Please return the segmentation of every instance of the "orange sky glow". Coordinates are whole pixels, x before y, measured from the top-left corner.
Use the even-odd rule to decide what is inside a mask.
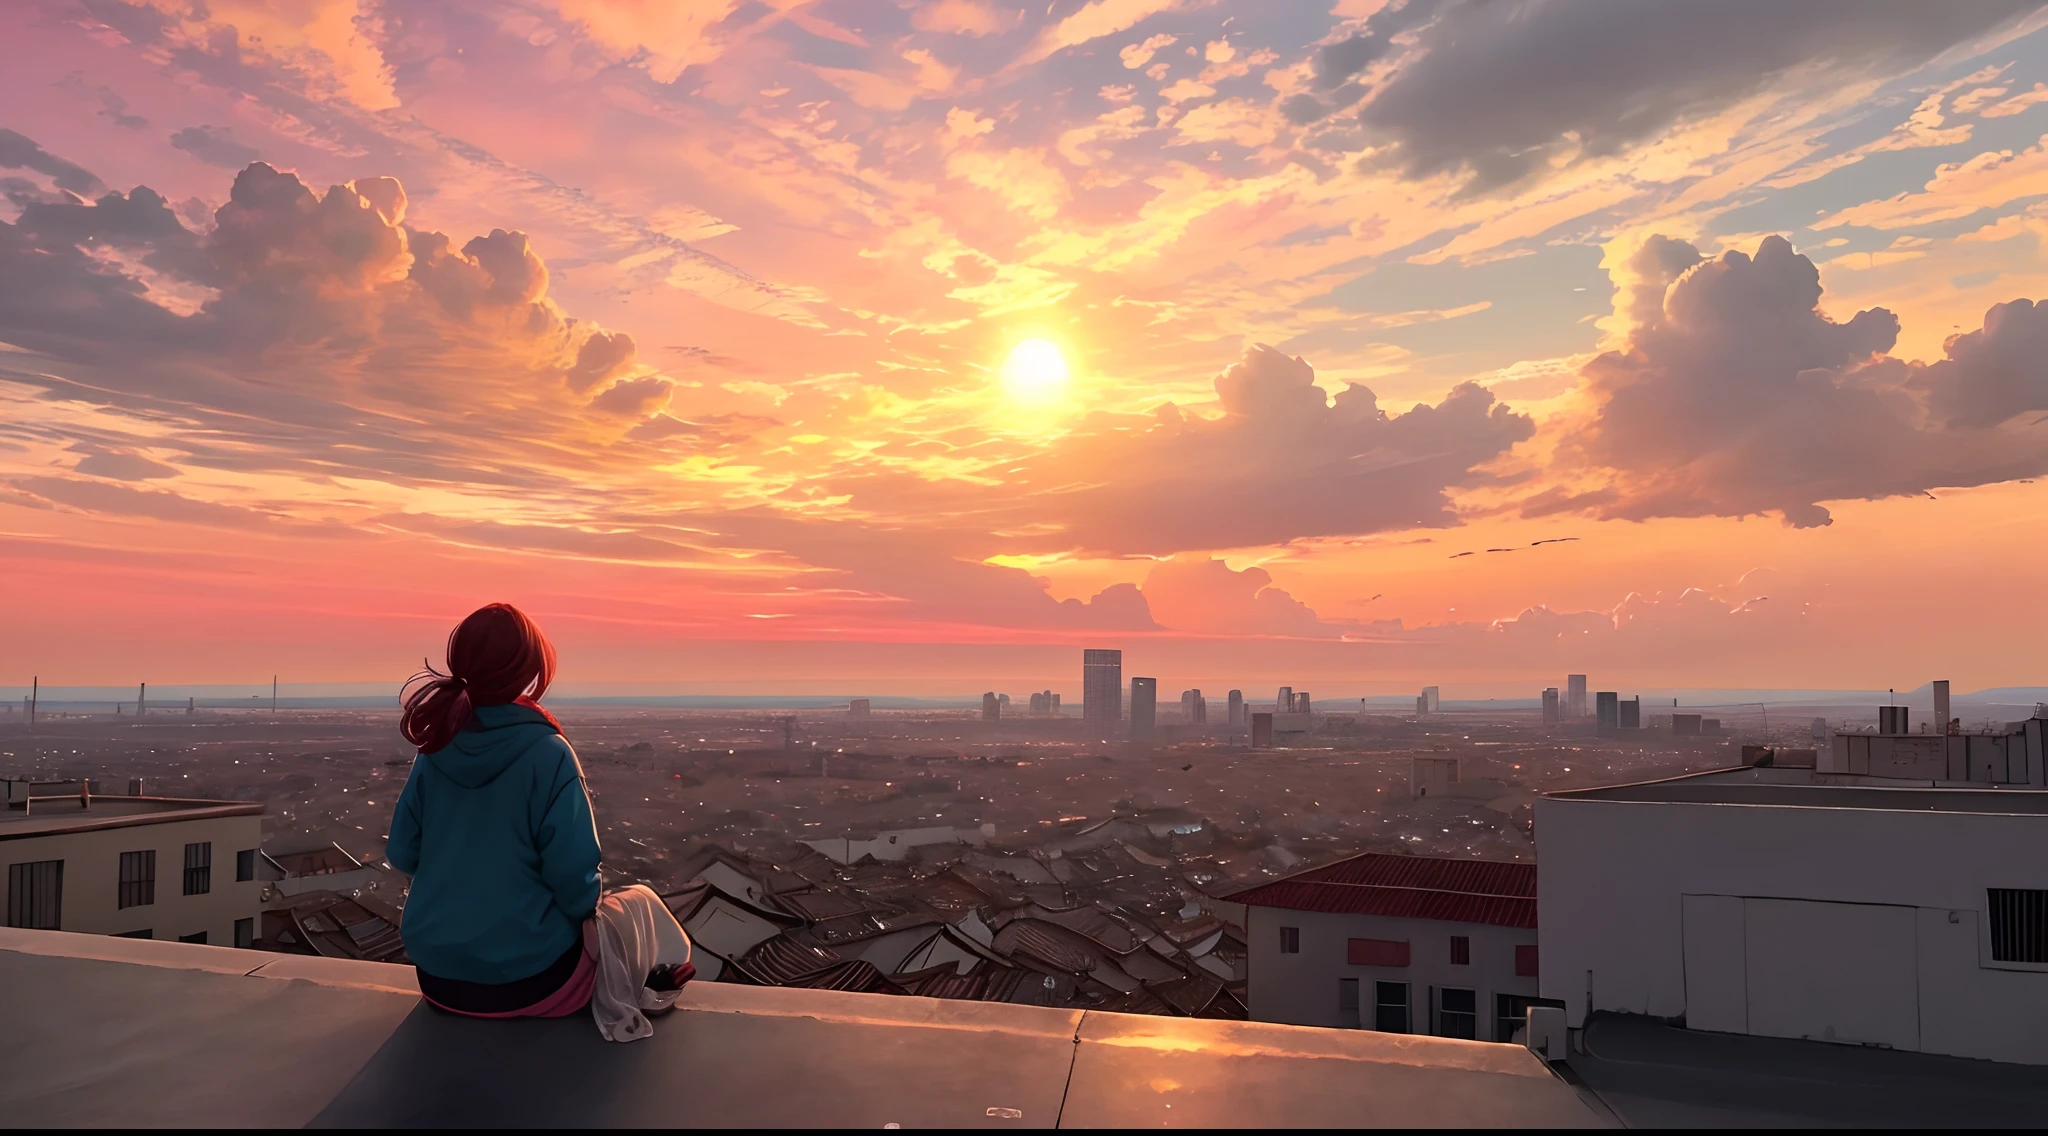
[[[1528,697],[1577,670],[1624,689],[2038,685],[2048,587],[2048,16],[2033,3],[1764,5],[1737,21],[1713,3],[1603,6],[1600,0],[1337,0],[1336,4],[1078,0],[1023,7],[1000,0],[303,0],[32,0],[0,11],[0,685],[401,681],[479,603],[504,599],[531,610],[562,647],[565,680],[589,691],[931,694],[1078,689],[1078,647],[1123,646],[1129,670],[1181,687]]]

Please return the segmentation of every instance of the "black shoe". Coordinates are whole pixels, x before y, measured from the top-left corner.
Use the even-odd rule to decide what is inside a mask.
[[[644,983],[646,988],[662,994],[679,990],[696,975],[696,969],[692,963],[685,962],[680,964],[669,964],[657,967],[649,973]]]

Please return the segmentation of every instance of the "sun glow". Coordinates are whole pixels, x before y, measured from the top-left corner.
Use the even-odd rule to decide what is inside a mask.
[[[1068,367],[1057,344],[1041,337],[1020,341],[1011,351],[1002,369],[1002,379],[1009,396],[1018,402],[1041,405],[1055,401],[1065,392],[1069,378]]]

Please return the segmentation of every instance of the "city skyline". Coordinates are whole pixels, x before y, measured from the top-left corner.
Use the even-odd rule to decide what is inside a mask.
[[[1576,672],[1629,689],[1906,689],[1939,672],[1966,690],[2043,682],[2030,634],[2048,614],[2036,567],[2048,526],[2048,267],[2048,30],[2032,5],[1764,7],[1731,21],[1713,4],[1663,4],[1618,21],[1587,4],[1070,2],[1032,9],[986,0],[683,5],[666,18],[611,0],[170,5],[36,0],[0,14],[0,563],[9,578],[4,684],[398,683],[465,612],[494,599],[528,608],[562,647],[564,683],[760,693],[1061,690],[1080,647],[1118,647],[1170,690],[1455,691],[1532,698]]]

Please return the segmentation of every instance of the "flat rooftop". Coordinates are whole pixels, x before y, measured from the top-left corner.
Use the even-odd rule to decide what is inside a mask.
[[[78,796],[38,797],[29,802],[13,801],[0,810],[0,840],[148,824],[241,815],[261,815],[265,809],[262,803],[117,795],[92,795],[82,803]]]
[[[0,930],[0,1112],[9,1126],[664,1127],[1599,1127],[1615,1120],[1589,1091],[1569,1083],[1523,1047],[1415,1036],[801,989],[694,983],[647,1041],[605,1043],[586,1014],[552,1021],[481,1021],[444,1014],[421,1003],[410,967],[58,932]]]
[[[1602,800],[1642,803],[1669,803],[1994,814],[2048,814],[2048,791],[2031,789],[1949,788],[1784,783],[1764,780],[1746,781],[1731,778],[1740,770],[1715,770],[1672,778],[1625,785],[1547,792],[1541,796],[1559,801]]]

